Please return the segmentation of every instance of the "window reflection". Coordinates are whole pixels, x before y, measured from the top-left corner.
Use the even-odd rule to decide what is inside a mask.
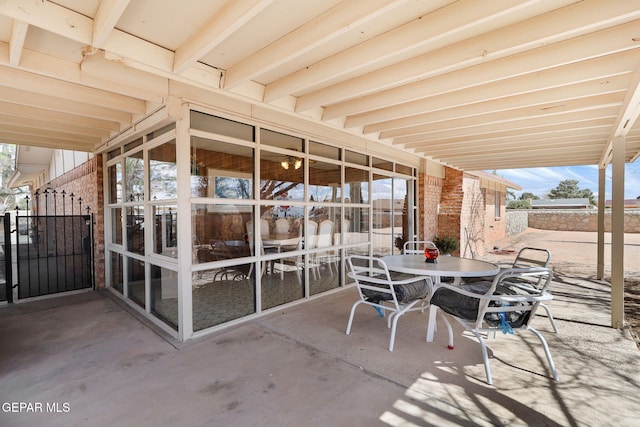
[[[154,225],[153,234],[154,252],[160,254],[174,258],[177,258],[177,205],[162,205],[153,207]]]
[[[127,226],[126,230],[127,242],[127,249],[128,251],[140,254],[144,254],[145,250],[144,243],[144,208],[141,204],[136,206],[131,206],[126,208],[126,222]]]
[[[384,175],[374,174],[372,191],[373,197],[372,203],[373,209],[373,217],[371,222],[373,237],[372,243],[374,256],[384,256],[392,253],[393,241],[393,236],[392,213],[395,208],[394,204],[392,191],[393,185],[393,179]]]
[[[192,137],[191,142],[191,193],[193,197],[225,198],[236,199],[251,199],[253,195],[254,150],[251,148],[198,137]]]
[[[177,176],[176,159],[175,140],[166,143],[154,148],[149,151],[150,198],[153,200],[176,199],[177,195]]]
[[[249,256],[251,255],[251,249],[249,245],[249,233],[253,216],[253,210],[250,205],[228,204],[193,204],[192,209],[192,223],[194,259],[194,263],[203,263]]]
[[[361,169],[349,167],[345,167],[345,203],[369,203],[369,171]]]
[[[295,169],[293,166],[286,169],[281,165],[281,161],[286,157],[282,154],[266,151],[262,151],[260,161],[260,174],[261,178],[260,185],[260,198],[263,200],[279,200],[304,201],[304,168]]]
[[[150,295],[151,313],[175,330],[178,330],[178,289],[177,272],[164,268],[158,266],[152,265],[150,269]]]
[[[143,154],[141,150],[139,152],[129,155],[125,159],[125,170],[126,200],[129,201],[144,201],[144,169]]]
[[[143,308],[145,307],[145,263],[140,260],[127,257],[128,262],[127,285],[128,298],[130,299]]]
[[[122,208],[112,208],[111,211],[111,218],[112,228],[111,233],[112,239],[112,243],[118,244],[122,244]]]
[[[108,167],[109,196],[109,203],[122,203],[122,163],[117,163],[113,165]]]
[[[341,175],[341,167],[338,165],[319,161],[315,161],[309,165],[309,201],[314,202],[340,202],[342,182]]]

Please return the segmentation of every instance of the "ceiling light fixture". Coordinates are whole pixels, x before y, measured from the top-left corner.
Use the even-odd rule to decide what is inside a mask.
[[[286,158],[281,162],[281,166],[285,169],[289,170],[288,169],[293,166],[293,168],[297,170],[298,169],[302,166],[302,159],[291,156],[286,156]]]

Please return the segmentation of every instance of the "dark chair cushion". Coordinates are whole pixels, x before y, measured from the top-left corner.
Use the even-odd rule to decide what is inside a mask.
[[[426,280],[421,280],[410,283],[394,286],[396,294],[396,297],[399,303],[407,303],[419,299],[425,298],[429,292],[429,288]],[[367,289],[362,289],[362,293],[371,301],[377,303],[384,301],[392,300],[393,298],[391,294]],[[401,280],[412,277],[414,277],[410,275],[392,274],[392,280]],[[364,282],[359,280],[361,283],[373,286],[382,287],[385,285]],[[383,279],[383,276],[376,277]]]
[[[450,289],[444,288],[439,288],[432,297],[430,303],[437,306],[445,312],[457,317],[470,321],[476,321],[478,314],[478,310],[480,299],[461,294]],[[507,322],[513,327],[520,327],[527,321],[530,315],[530,311],[511,311],[505,313]],[[461,287],[468,291],[479,294],[484,294],[488,290],[492,283],[490,282],[480,282],[461,286]],[[484,319],[488,325],[494,327],[499,325],[501,321],[499,313],[495,312],[486,313]],[[505,285],[499,284],[496,289],[493,295],[513,295],[521,293]],[[497,307],[502,306],[502,303],[492,300],[489,304],[490,307]]]

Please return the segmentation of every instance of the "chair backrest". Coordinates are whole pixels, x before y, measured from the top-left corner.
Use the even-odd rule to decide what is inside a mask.
[[[386,264],[381,259],[366,256],[352,255],[347,258],[348,268],[347,276],[353,279],[356,283],[360,297],[364,300],[369,300],[374,293],[379,293],[382,300],[391,300],[397,305],[398,303],[393,288],[390,274]]]
[[[383,260],[379,258],[356,255],[352,255],[347,258],[348,268],[347,276],[355,280],[361,299],[370,304],[380,303],[380,301],[387,301],[387,303],[393,303],[396,309],[402,304],[421,299],[427,296],[431,285],[430,279],[426,277],[417,277],[401,280],[393,280],[386,264]]]
[[[328,247],[332,245],[333,236],[334,224],[331,220],[324,220],[320,222],[318,232],[316,246],[320,248]]]
[[[525,247],[519,251],[512,265],[512,268],[542,267],[548,267],[551,259],[551,253],[545,249],[529,247]]]
[[[315,248],[317,244],[318,223],[312,220],[309,220],[306,232],[306,248],[311,249]]]
[[[278,218],[275,223],[275,230],[276,234],[288,234],[289,232],[289,221],[285,218]]]
[[[408,241],[404,243],[402,254],[423,254],[424,252],[425,246],[431,245],[435,248],[435,244],[431,241]]]
[[[270,233],[270,229],[269,222],[267,219],[261,218],[260,223],[260,233],[263,238],[266,236],[268,236]]]

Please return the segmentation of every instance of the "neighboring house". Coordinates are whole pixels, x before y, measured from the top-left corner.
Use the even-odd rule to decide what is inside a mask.
[[[631,209],[640,208],[640,199],[625,199],[624,201],[624,205],[625,209]],[[611,208],[612,204],[612,200],[606,200],[605,203],[605,208]]]
[[[596,208],[590,202],[588,198],[572,198],[570,199],[553,199],[531,200],[531,205],[532,209],[589,209]]]

